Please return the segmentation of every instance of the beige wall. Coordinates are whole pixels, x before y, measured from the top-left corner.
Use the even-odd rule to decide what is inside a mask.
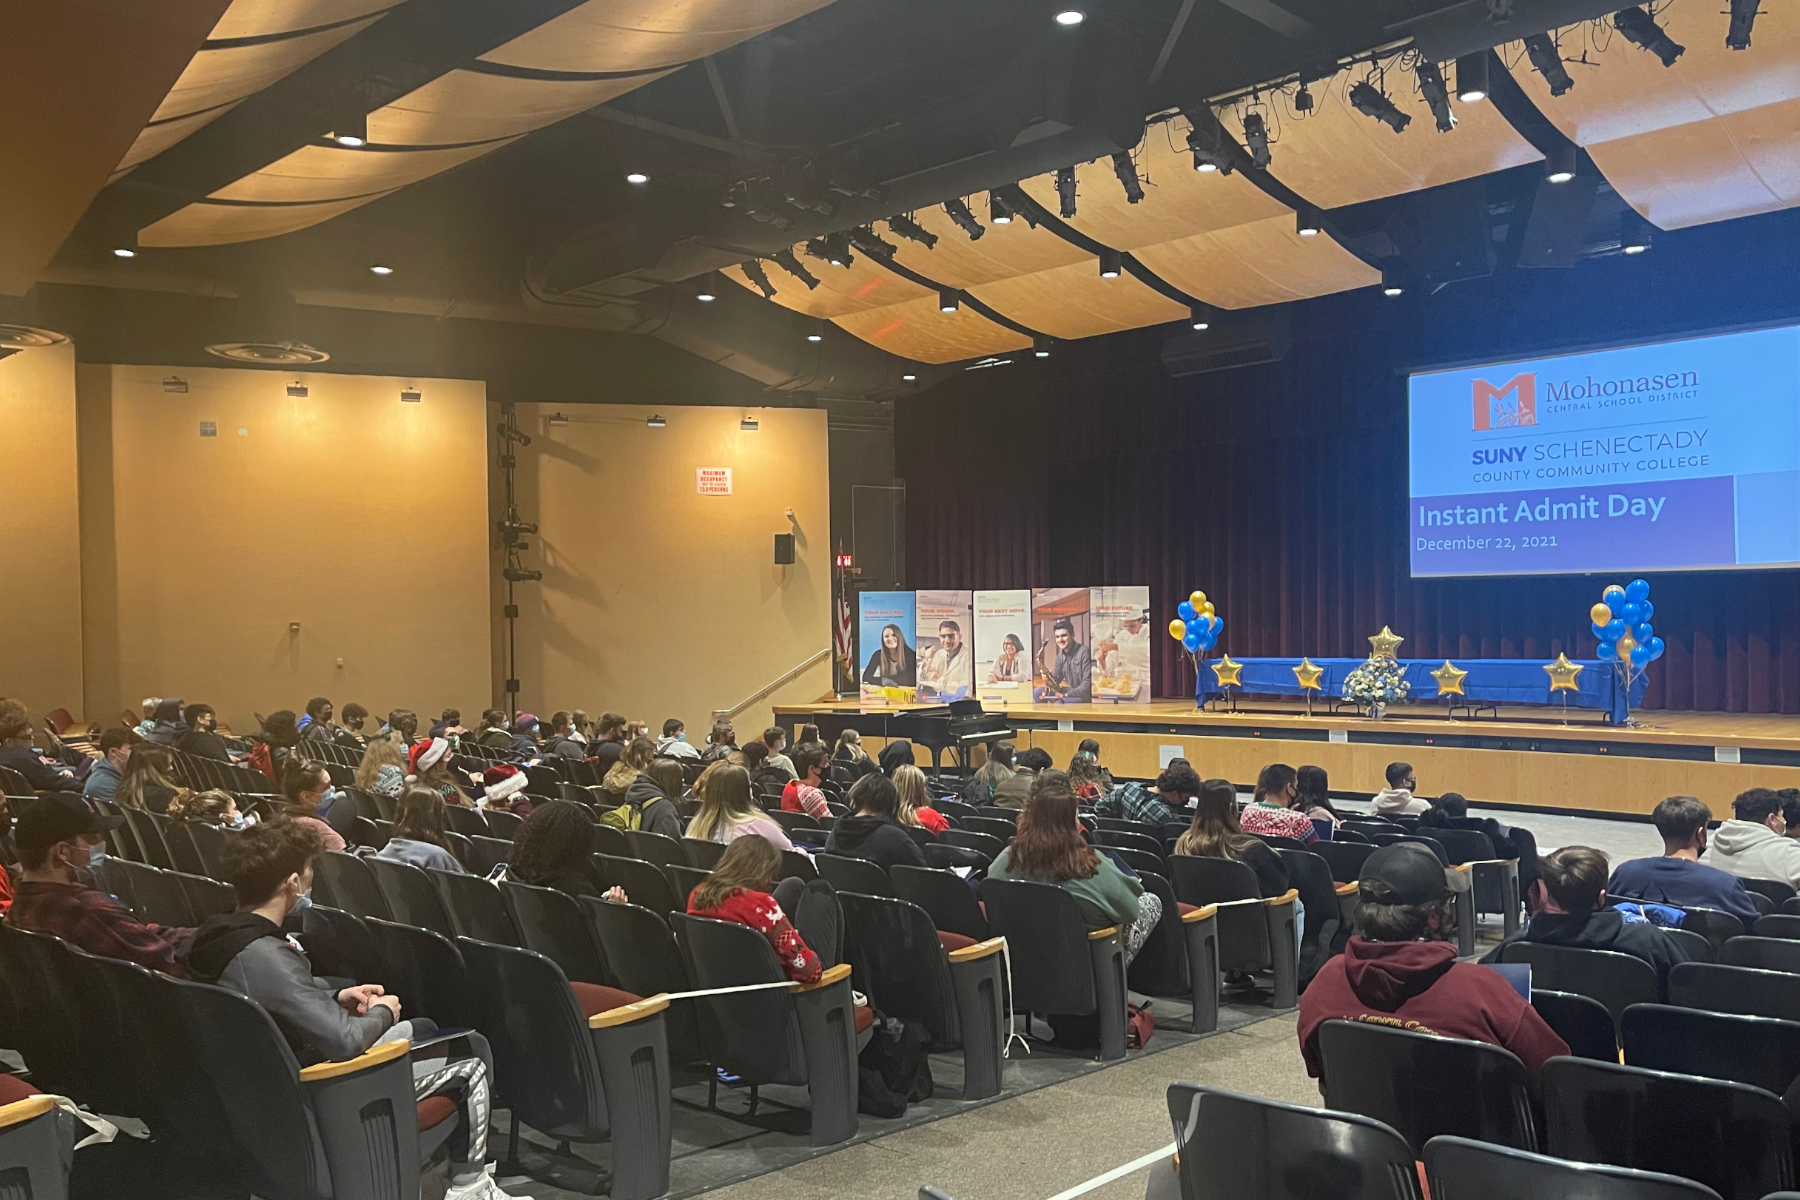
[[[830,643],[830,571],[827,419],[824,410],[758,409],[759,431],[740,431],[741,409],[689,407],[666,410],[667,428],[647,428],[648,407],[569,405],[567,427],[548,426],[549,405],[520,405],[519,422],[535,443],[519,452],[520,514],[541,527],[526,561],[545,570],[544,582],[518,585],[520,707],[542,716],[556,708],[612,710],[659,725],[669,715],[686,721],[691,742],[704,742],[713,709],[729,709]],[[824,662],[735,719],[741,740],[770,723],[772,704],[813,700],[830,688],[829,669]],[[732,467],[733,495],[698,495],[694,471],[700,467]],[[796,564],[773,565],[773,536],[796,533]],[[495,627],[497,653],[505,627]]]
[[[151,693],[207,701],[233,728],[250,728],[252,712],[301,707],[312,694],[362,703],[378,714],[400,705],[429,714],[448,704],[479,711],[490,695],[485,387],[477,381],[279,373],[266,370],[83,366],[79,374],[87,718],[107,719]],[[176,373],[188,382],[187,394],[166,393],[161,380]],[[400,403],[400,387],[417,384],[423,403]],[[310,388],[306,399],[288,398],[285,385],[298,380]],[[216,422],[217,437],[200,436],[205,421]]]
[[[79,716],[82,709],[81,563],[80,557],[74,350],[65,345],[21,351],[0,360],[0,425],[7,447],[0,471],[0,645],[0,694],[23,699],[36,719],[59,706]]]

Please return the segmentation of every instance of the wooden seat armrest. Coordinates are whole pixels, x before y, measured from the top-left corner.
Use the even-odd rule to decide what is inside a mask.
[[[1218,905],[1206,905],[1189,912],[1181,914],[1180,920],[1184,924],[1202,921],[1216,916],[1218,911]]]
[[[1335,892],[1339,897],[1357,894],[1359,884],[1355,882],[1335,884]]]
[[[993,937],[959,949],[948,952],[948,960],[952,963],[961,963],[988,957],[1001,951],[1005,943],[1003,937]]]
[[[402,1039],[377,1044],[359,1056],[348,1060],[320,1063],[302,1069],[299,1077],[302,1082],[315,1082],[350,1075],[385,1064],[410,1053],[411,1045],[409,1041]]]
[[[664,1011],[671,1003],[666,993],[660,993],[641,1000],[597,1013],[589,1018],[589,1029],[600,1029],[626,1025]]]
[[[1450,871],[1467,873],[1472,870],[1473,863],[1464,863],[1451,866],[1445,869]]]
[[[1519,860],[1513,859],[1500,859],[1479,860],[1471,860],[1461,866],[1471,867],[1485,865],[1503,865],[1509,863],[1515,863]]]
[[[1117,925],[1101,929],[1092,931],[1087,934],[1088,940],[1093,941],[1102,940],[1109,937],[1116,936],[1119,932],[1119,928]]]
[[[810,984],[794,983],[790,985],[790,990],[797,994],[823,989],[848,978],[851,972],[850,964],[840,964],[836,966],[826,969],[816,981]]]
[[[23,1123],[42,1115],[56,1107],[55,1097],[46,1094],[30,1096],[10,1104],[0,1107],[0,1129]]]
[[[1277,897],[1267,899],[1265,903],[1272,907],[1291,904],[1298,900],[1298,889],[1289,889],[1286,893]]]

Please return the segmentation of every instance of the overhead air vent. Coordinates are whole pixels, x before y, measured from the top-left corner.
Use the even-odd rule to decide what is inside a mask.
[[[45,347],[67,343],[69,339],[66,335],[47,329],[21,324],[0,322],[0,348],[10,351]]]
[[[1292,339],[1291,318],[1284,307],[1251,317],[1215,322],[1206,332],[1194,332],[1184,329],[1169,335],[1163,344],[1162,359],[1168,375],[1176,378],[1280,361],[1288,355]]]
[[[230,360],[265,365],[305,365],[322,363],[330,359],[329,353],[299,342],[281,341],[277,342],[240,342],[209,344],[205,348],[209,354]]]

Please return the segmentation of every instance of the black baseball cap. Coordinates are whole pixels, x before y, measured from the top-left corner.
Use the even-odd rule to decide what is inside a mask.
[[[115,829],[124,824],[124,817],[98,814],[91,810],[80,798],[70,795],[54,795],[37,799],[22,806],[16,821],[15,844],[21,850],[39,850],[78,836],[98,834]]]
[[[1364,894],[1361,901],[1390,905],[1414,906],[1427,903],[1448,893],[1444,867],[1427,847],[1414,843],[1397,843],[1376,850],[1366,861],[1360,876],[1360,881],[1376,881],[1384,885],[1385,895]]]

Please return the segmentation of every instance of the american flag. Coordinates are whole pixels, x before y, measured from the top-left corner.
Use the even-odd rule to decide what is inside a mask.
[[[837,600],[833,650],[835,660],[838,665],[838,678],[849,678],[853,673],[852,623],[848,597],[840,593]]]

